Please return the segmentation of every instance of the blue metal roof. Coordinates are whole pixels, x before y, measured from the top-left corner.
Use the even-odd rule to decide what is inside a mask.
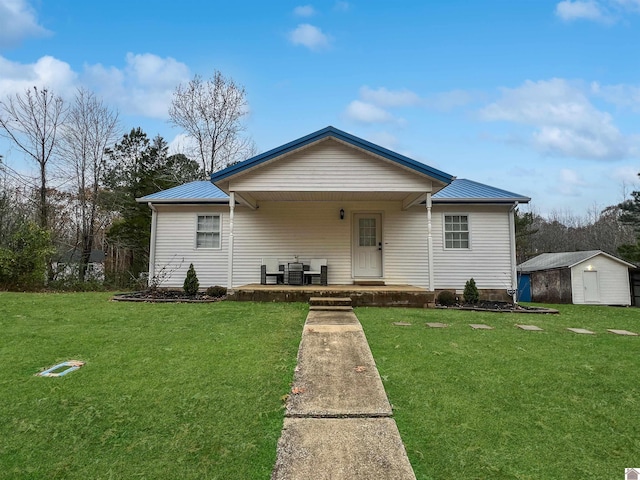
[[[347,133],[331,126],[322,129],[293,141],[217,172],[211,173],[211,181],[215,183],[271,160],[277,157],[328,137],[332,137],[392,161],[447,184],[451,182],[455,177],[417,161]]]
[[[523,196],[466,179],[457,179],[433,196],[433,203],[512,203],[516,202],[527,203],[531,199]],[[167,203],[228,203],[228,195],[208,181],[195,181],[148,195],[137,199],[138,202]]]
[[[228,195],[214,185],[209,181],[194,181],[136,199],[138,202],[167,203],[228,203]]]
[[[530,198],[519,194],[507,191],[469,180],[465,179],[455,179],[454,181],[432,196],[433,203],[512,203],[516,202],[521,203],[528,203]]]

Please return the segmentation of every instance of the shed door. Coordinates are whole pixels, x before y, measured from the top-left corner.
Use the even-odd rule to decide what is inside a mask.
[[[583,271],[584,299],[585,303],[600,303],[598,281],[598,271]]]
[[[354,216],[353,251],[353,271],[354,277],[371,277],[378,278],[382,277],[382,237],[381,214],[357,214]]]
[[[531,289],[530,274],[520,273],[518,279],[518,300],[525,302],[531,302],[532,300]]]

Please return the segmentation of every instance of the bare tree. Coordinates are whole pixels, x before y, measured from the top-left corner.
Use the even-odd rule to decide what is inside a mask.
[[[110,110],[89,90],[79,88],[69,111],[62,138],[62,152],[67,166],[75,183],[74,187],[77,206],[79,244],[81,251],[81,258],[78,275],[80,282],[84,280],[91,253],[95,245],[96,223],[98,219],[98,199],[105,160],[105,152],[118,138],[118,114]]]
[[[230,78],[223,76],[221,72],[215,71],[212,79],[204,81],[197,75],[186,85],[180,84],[174,92],[169,111],[172,123],[181,128],[195,141],[195,152],[191,153],[201,161],[204,172],[208,174],[224,168],[255,153],[254,143],[242,134],[245,129],[242,119],[248,114],[245,88],[238,85]]]
[[[46,88],[39,89],[35,86],[31,89],[27,89],[24,94],[18,94],[8,97],[6,101],[0,101],[0,132],[11,141],[30,158],[37,163],[39,170],[39,225],[44,229],[48,228],[47,201],[47,168],[58,145],[58,130],[64,122],[65,116],[65,110],[64,103],[61,97],[55,95]]]

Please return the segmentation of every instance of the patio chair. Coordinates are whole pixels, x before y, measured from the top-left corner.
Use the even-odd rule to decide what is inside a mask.
[[[305,284],[310,284],[313,282],[313,278],[319,278],[321,285],[327,285],[328,270],[327,263],[327,259],[310,259],[310,265],[309,270],[304,271]]]
[[[284,283],[284,265],[280,265],[278,259],[267,259],[263,258],[261,268],[261,284],[267,284],[267,277],[276,277],[276,283],[280,284]]]

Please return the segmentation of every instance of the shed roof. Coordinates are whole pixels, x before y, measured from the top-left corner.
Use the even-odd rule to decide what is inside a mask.
[[[541,254],[521,264],[517,267],[518,271],[527,273],[537,271],[561,268],[570,268],[582,262],[590,259],[596,256],[601,255],[605,256],[613,260],[632,268],[636,266],[600,250],[591,250],[589,251],[546,253]]]
[[[220,171],[211,174],[211,182],[216,183],[253,168],[278,157],[324,139],[331,137],[391,161],[416,172],[426,175],[446,184],[450,183],[455,177],[425,164],[340,130],[331,125],[322,129],[246,160],[228,167]]]
[[[473,181],[466,179],[455,179],[452,183],[447,186],[433,195],[433,203],[512,203],[516,202],[521,203],[528,203],[531,199],[525,196]]]

